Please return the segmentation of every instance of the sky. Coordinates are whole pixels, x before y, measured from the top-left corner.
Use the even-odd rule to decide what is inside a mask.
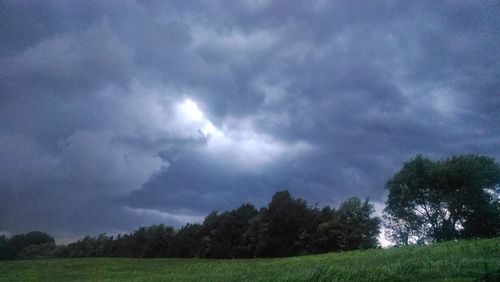
[[[266,205],[276,191],[285,190],[312,203],[336,207],[348,197],[370,198],[379,212],[383,209],[386,196],[384,184],[405,162],[418,154],[437,159],[468,153],[484,154],[500,160],[500,1],[217,1],[0,1],[0,232],[8,234],[40,230],[50,233],[62,242],[90,234],[129,232],[143,226],[162,223],[176,227],[189,222],[200,222],[212,210],[224,211],[248,202],[260,207]]]

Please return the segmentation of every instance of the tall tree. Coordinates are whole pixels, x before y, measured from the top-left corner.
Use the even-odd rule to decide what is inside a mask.
[[[385,210],[386,226],[389,230],[389,234],[396,243],[405,244],[412,242],[421,242],[442,241],[462,238],[485,237],[498,236],[500,228],[500,208],[498,194],[498,188],[500,184],[500,165],[493,159],[485,156],[469,155],[462,155],[439,161],[435,161],[419,156],[404,164],[401,170],[394,175],[386,184],[386,188],[389,192]]]
[[[274,194],[271,201],[268,206],[263,212],[262,221],[262,225],[260,230],[259,247],[257,250],[257,256],[275,257],[290,256],[301,252],[304,248],[304,242],[301,238],[307,230],[308,223],[313,220],[314,216],[303,199],[296,199],[292,197],[288,191],[281,191]]]
[[[339,220],[340,236],[341,241],[340,245],[343,250],[348,250],[374,248],[378,245],[378,237],[380,225],[380,218],[372,216],[375,212],[373,205],[369,203],[368,199],[363,202],[357,198],[350,198],[341,204],[337,212]]]
[[[438,185],[447,191],[447,199],[448,209],[451,216],[450,228],[458,227],[461,238],[471,238],[492,237],[497,236],[500,232],[500,164],[496,163],[494,159],[489,157],[472,155],[464,155],[454,157],[443,162],[438,162]]]
[[[225,212],[219,215],[216,213],[211,213],[206,219],[202,227],[205,234],[203,239],[202,257],[225,258],[247,257],[251,255],[243,245],[243,241],[244,233],[248,228],[250,224],[250,220],[257,215],[257,211],[253,205],[249,204],[243,204],[238,209]]]
[[[180,258],[192,258],[198,256],[200,251],[200,232],[201,228],[202,228],[200,224],[186,224],[177,232],[174,238],[172,245],[172,256]]]
[[[309,248],[312,252],[317,253],[341,250],[342,249],[341,242],[342,242],[341,235],[342,230],[341,229],[340,219],[336,211],[327,206],[322,209],[318,213],[314,221],[315,230],[313,235],[310,239]]]

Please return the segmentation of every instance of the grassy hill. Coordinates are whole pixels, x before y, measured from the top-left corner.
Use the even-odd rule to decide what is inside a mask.
[[[487,277],[494,281],[500,281],[500,238],[495,239],[439,243],[429,246],[414,246],[401,248],[379,249],[275,259],[220,260],[188,259],[134,259],[112,258],[60,259],[21,261],[0,261],[0,281],[342,281],[346,280],[367,281],[472,281]]]

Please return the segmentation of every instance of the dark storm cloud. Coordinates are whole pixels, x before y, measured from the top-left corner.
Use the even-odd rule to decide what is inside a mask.
[[[1,1],[0,10],[0,231],[15,232],[40,229],[55,233],[59,238],[69,238],[86,233],[123,232],[144,225],[162,222],[178,226],[187,221],[197,221],[210,210],[232,208],[246,201],[262,206],[276,190],[285,188],[312,202],[335,205],[349,196],[369,197],[378,202],[384,202],[384,181],[407,159],[419,153],[438,158],[458,153],[484,153],[499,158],[500,106],[500,22],[500,6],[494,2],[453,1],[385,2],[359,1],[204,1],[102,1],[32,2]]]

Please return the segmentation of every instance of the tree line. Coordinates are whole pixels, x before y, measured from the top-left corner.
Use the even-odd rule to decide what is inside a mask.
[[[267,206],[257,210],[252,204],[244,204],[236,209],[220,213],[215,211],[208,214],[201,224],[187,224],[178,229],[161,224],[140,228],[132,233],[113,236],[103,234],[93,237],[89,236],[68,245],[56,245],[53,238],[47,234],[37,231],[10,237],[0,236],[0,259],[63,257],[114,257],[231,258],[277,257],[372,248],[378,247],[378,236],[383,222],[387,235],[396,245],[421,244],[451,240],[495,237],[500,235],[500,166],[492,157],[473,155],[462,155],[435,161],[419,155],[405,163],[401,169],[387,181],[385,187],[388,192],[388,197],[382,220],[374,215],[374,206],[367,200],[363,201],[358,198],[351,198],[345,201],[336,209],[327,206],[322,208],[308,204],[304,199],[294,197],[287,191],[276,192]]]
[[[252,204],[244,204],[236,209],[220,213],[215,211],[210,213],[201,224],[186,224],[177,230],[163,224],[140,228],[132,233],[115,236],[99,235],[95,237],[88,236],[65,246],[55,246],[53,237],[41,232],[34,232],[16,235],[10,238],[0,237],[0,251],[4,253],[3,259],[50,257],[126,257],[149,258],[161,257],[190,258],[234,258],[279,257],[335,251],[373,248],[377,246],[380,223],[380,219],[374,216],[374,208],[371,203],[355,198],[351,198],[342,203],[337,210],[328,206],[321,208],[309,205],[305,200],[293,197],[288,191],[281,191],[274,194],[268,206],[257,210]]]

